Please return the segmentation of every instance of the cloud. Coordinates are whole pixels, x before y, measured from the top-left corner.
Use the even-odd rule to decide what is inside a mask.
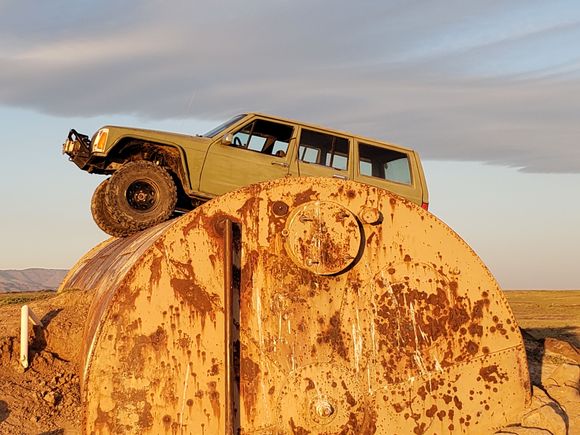
[[[580,39],[580,8],[572,1],[471,1],[448,0],[439,2],[393,1],[346,2],[277,0],[194,2],[178,0],[169,3],[158,0],[103,2],[60,0],[48,3],[10,0],[0,5],[0,104],[62,116],[131,114],[151,118],[192,118],[221,120],[240,111],[270,112],[397,142],[418,149],[426,159],[475,160],[537,172],[580,172],[580,124],[576,118],[580,108],[580,62],[575,41]]]

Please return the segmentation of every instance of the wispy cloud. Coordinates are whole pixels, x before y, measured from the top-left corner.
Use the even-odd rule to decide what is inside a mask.
[[[447,1],[432,2],[410,1],[269,1],[163,2],[159,0],[103,2],[60,0],[48,3],[10,0],[0,4],[0,104],[28,108],[60,116],[134,114],[152,118],[192,117],[218,120],[239,111],[254,110],[266,111],[395,141],[417,148],[426,158],[482,161],[538,172],[580,172],[580,124],[576,118],[580,108],[580,61],[577,48],[580,37],[580,7],[576,1]]]

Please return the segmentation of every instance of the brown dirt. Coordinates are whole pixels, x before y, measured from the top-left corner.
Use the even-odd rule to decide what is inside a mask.
[[[80,291],[68,291],[61,294],[36,294],[36,300],[30,295],[25,295],[30,308],[43,323],[44,328],[32,327],[29,340],[29,352],[30,366],[25,372],[19,364],[20,344],[19,336],[21,300],[13,294],[0,296],[0,434],[71,434],[80,433],[79,345],[82,341],[82,330],[88,307],[88,294]]]
[[[79,351],[90,295],[81,291],[67,291],[58,295],[42,293],[21,295],[0,294],[0,434],[80,434],[81,413],[79,383]],[[578,350],[565,344],[551,342],[550,337],[556,338],[580,345],[580,291],[507,291],[506,295],[517,319],[524,332],[533,384],[540,385],[546,375],[547,363],[559,366],[562,352],[569,356],[561,361],[573,363]],[[24,372],[19,365],[19,337],[20,310],[22,303],[27,303],[45,325],[45,329],[33,328],[29,342],[31,346],[31,367]]]

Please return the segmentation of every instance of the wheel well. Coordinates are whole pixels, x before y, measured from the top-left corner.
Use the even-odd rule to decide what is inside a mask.
[[[132,161],[146,160],[157,164],[167,170],[173,179],[176,185],[178,194],[178,205],[185,206],[192,201],[187,194],[184,185],[186,178],[183,168],[181,155],[178,149],[174,147],[158,143],[145,141],[132,138],[127,138],[122,140],[116,145],[111,154],[107,157],[106,168],[107,172],[112,173],[121,166],[126,163]]]

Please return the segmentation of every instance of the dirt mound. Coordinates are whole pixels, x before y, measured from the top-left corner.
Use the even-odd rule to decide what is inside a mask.
[[[79,360],[83,329],[90,299],[86,292],[76,291],[68,291],[49,298],[29,303],[30,308],[41,320],[44,327],[33,327],[29,339],[29,350],[30,366],[25,372],[19,364],[20,344],[19,334],[20,328],[20,305],[3,306],[0,312],[0,434],[35,434],[40,433],[59,434],[80,433],[80,413]]]

